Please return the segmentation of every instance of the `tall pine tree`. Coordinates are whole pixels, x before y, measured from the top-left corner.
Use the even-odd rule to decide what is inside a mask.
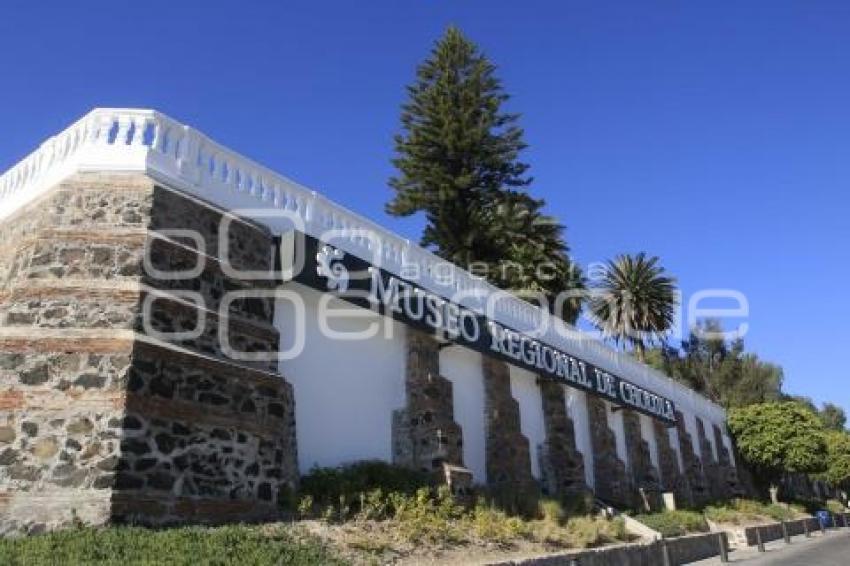
[[[519,160],[519,154],[526,147],[516,114],[504,112],[501,107],[508,98],[494,72],[496,67],[456,28],[450,27],[437,43],[428,59],[418,68],[416,81],[408,88],[409,100],[402,106],[402,133],[395,137],[396,157],[392,160],[399,173],[389,181],[395,193],[386,210],[397,217],[423,212],[427,220],[421,243],[442,257],[465,268],[486,264],[488,280],[500,286],[523,294],[529,291],[543,293],[553,306],[555,294],[565,290],[582,289],[584,280],[579,270],[570,260],[561,225],[542,213],[543,201],[531,198],[524,190],[532,181],[527,175],[528,165]],[[580,296],[562,304],[557,314],[572,322],[577,317],[581,303]],[[537,269],[542,262],[549,262],[546,269]]]

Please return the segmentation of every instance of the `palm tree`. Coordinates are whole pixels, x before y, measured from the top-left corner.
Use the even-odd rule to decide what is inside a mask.
[[[664,335],[673,325],[677,300],[675,279],[666,274],[657,257],[647,257],[646,253],[642,252],[635,256],[624,254],[607,263],[599,280],[593,287],[589,306],[594,324],[608,337],[618,343],[629,343],[633,348],[639,360],[644,361],[647,346],[662,339]]]

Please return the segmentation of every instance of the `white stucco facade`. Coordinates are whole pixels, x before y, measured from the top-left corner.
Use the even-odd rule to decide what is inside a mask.
[[[299,466],[303,473],[315,465],[330,466],[362,459],[392,460],[392,412],[403,407],[405,402],[404,380],[405,362],[404,328],[401,324],[375,315],[357,320],[341,319],[328,324],[337,332],[349,334],[366,331],[373,325],[381,330],[373,338],[353,340],[328,339],[319,328],[316,315],[322,295],[311,289],[293,283],[286,286],[296,290],[303,299],[307,310],[300,329],[294,322],[297,318],[289,301],[279,301],[275,312],[276,324],[281,333],[282,351],[292,344],[294,333],[304,332],[305,348],[296,358],[280,362],[281,372],[294,387]],[[330,306],[337,308],[352,308],[335,299]],[[383,327],[391,324],[393,337],[387,339]]]

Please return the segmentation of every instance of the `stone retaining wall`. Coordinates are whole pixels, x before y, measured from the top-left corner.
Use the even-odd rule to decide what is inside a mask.
[[[666,545],[670,559],[670,566],[685,564],[717,556],[720,552],[720,542],[718,533],[707,533],[674,538],[645,544],[633,544],[607,547],[599,549],[552,555],[522,560],[503,562],[498,566],[558,566],[569,564],[571,560],[581,566],[657,566],[664,563],[662,544]]]
[[[755,546],[757,543],[756,529],[760,531],[762,542],[767,542],[783,538],[782,523],[771,523],[771,524],[748,527],[744,528],[744,537],[748,546]],[[805,524],[808,524],[809,532],[814,532],[819,530],[819,523],[817,518],[808,518],[797,520],[784,522],[790,537],[805,533]]]

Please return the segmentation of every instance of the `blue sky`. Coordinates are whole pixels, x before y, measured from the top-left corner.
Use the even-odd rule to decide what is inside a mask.
[[[154,107],[202,130],[215,139],[410,237],[417,238],[420,222],[385,217],[393,133],[397,131],[399,106],[416,67],[448,23],[460,26],[496,63],[511,98],[510,109],[521,113],[530,148],[525,155],[535,177],[534,194],[547,198],[549,212],[563,219],[574,256],[584,264],[643,250],[658,255],[680,282],[686,298],[701,288],[731,288],[745,293],[750,303],[748,347],[785,368],[787,390],[850,407],[848,372],[841,356],[850,345],[850,302],[844,294],[850,275],[847,246],[850,232],[850,2],[732,2],[505,2],[501,1],[239,2],[23,2],[12,0],[0,6],[0,167],[3,171],[47,138],[95,106]]]

